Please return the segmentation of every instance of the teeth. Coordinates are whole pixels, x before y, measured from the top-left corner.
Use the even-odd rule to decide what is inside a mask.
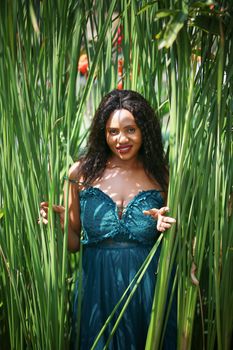
[[[130,146],[127,146],[123,147],[118,147],[119,150],[126,149],[130,148]]]
[[[119,151],[126,150],[130,149],[130,147],[123,147],[125,148],[121,147],[123,148],[118,148]]]

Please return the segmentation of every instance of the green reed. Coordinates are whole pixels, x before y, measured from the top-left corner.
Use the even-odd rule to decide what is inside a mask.
[[[166,0],[157,2],[117,1],[58,1],[37,2],[20,0],[4,2],[0,11],[0,138],[1,160],[0,185],[0,340],[2,349],[64,349],[68,347],[71,329],[72,295],[78,270],[79,254],[67,254],[67,227],[63,235],[59,227],[59,219],[49,210],[49,226],[37,225],[41,200],[49,200],[50,205],[62,202],[63,178],[83,147],[92,115],[103,94],[114,88],[122,81],[123,87],[135,89],[146,96],[158,113],[164,134],[166,151],[169,155],[170,176],[169,197],[170,214],[177,218],[177,227],[164,234],[159,270],[146,349],[160,349],[167,318],[166,305],[169,279],[173,264],[177,267],[173,293],[178,292],[178,349],[190,349],[195,344],[204,349],[229,349],[233,325],[232,264],[233,229],[232,210],[232,122],[232,76],[233,72],[232,31],[232,6],[229,1],[222,1],[211,9],[212,1],[192,2]],[[81,77],[77,69],[78,59],[84,51],[88,54],[89,68],[87,77]],[[122,42],[117,45],[117,31],[121,25]],[[118,71],[118,59],[123,59],[122,75]],[[190,276],[191,267],[197,271]]]

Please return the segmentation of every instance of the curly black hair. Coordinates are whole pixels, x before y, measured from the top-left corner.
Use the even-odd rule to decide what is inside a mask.
[[[146,99],[140,93],[130,90],[113,90],[104,96],[94,116],[90,129],[89,137],[85,154],[80,158],[79,176],[82,177],[85,185],[90,185],[103,174],[108,159],[111,153],[106,141],[105,132],[106,123],[112,112],[121,109],[126,109],[134,116],[136,123],[140,129],[142,134],[142,144],[139,155],[145,170],[149,176],[152,176],[160,185],[164,191],[167,191],[168,181],[168,169],[165,158],[163,148],[160,124],[156,116],[154,111]]]

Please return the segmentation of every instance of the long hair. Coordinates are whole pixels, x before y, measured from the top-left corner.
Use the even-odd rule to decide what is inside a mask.
[[[113,90],[103,98],[95,114],[90,128],[90,132],[87,144],[85,155],[81,157],[80,162],[79,175],[82,178],[85,185],[90,185],[103,174],[108,159],[111,153],[106,141],[105,132],[106,123],[112,112],[121,109],[126,109],[134,116],[136,123],[140,129],[142,134],[142,145],[139,152],[139,155],[147,175],[151,176],[159,183],[163,190],[167,191],[168,181],[168,171],[163,148],[160,124],[156,116],[154,111],[146,99],[140,94],[131,90]]]

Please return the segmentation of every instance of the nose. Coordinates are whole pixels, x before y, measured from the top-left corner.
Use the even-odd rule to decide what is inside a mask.
[[[127,143],[129,139],[128,139],[127,135],[123,132],[121,132],[120,134],[119,132],[118,138],[118,142],[122,144],[126,143],[126,141]]]

